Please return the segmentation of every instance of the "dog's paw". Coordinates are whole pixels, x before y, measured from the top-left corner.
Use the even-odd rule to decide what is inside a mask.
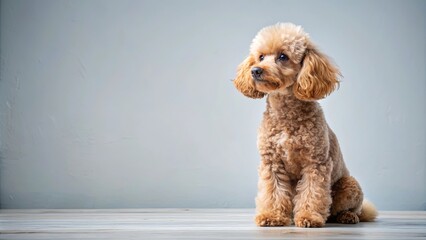
[[[291,219],[287,217],[279,216],[275,216],[271,214],[258,214],[255,219],[255,223],[259,226],[263,227],[274,226],[287,226],[291,224]]]
[[[298,227],[309,228],[313,228],[322,227],[325,225],[325,221],[323,217],[319,214],[315,212],[306,212],[302,214],[296,214],[295,219],[295,225]]]
[[[359,223],[359,217],[354,212],[348,211],[343,211],[336,217],[336,221],[337,223],[348,224],[355,224]]]

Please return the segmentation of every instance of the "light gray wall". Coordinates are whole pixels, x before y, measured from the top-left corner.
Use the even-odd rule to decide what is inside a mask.
[[[0,203],[2,208],[96,208],[159,207],[254,207],[259,159],[256,148],[256,132],[266,101],[247,99],[237,92],[230,81],[234,76],[236,67],[247,54],[250,41],[261,27],[283,21],[302,25],[320,47],[337,62],[344,76],[340,89],[322,102],[328,121],[338,136],[349,168],[361,183],[367,196],[382,210],[426,210],[426,1],[420,1],[195,1],[2,1],[0,25],[1,76],[0,85]]]

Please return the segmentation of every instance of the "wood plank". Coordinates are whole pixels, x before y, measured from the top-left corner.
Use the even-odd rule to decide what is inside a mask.
[[[312,229],[297,228],[293,226],[285,227],[262,228],[255,226],[253,221],[254,209],[118,209],[84,210],[34,210],[0,210],[0,239],[150,239],[283,239],[304,239],[308,238],[325,239],[426,239],[426,212],[381,212],[378,221],[373,223],[362,223],[354,225],[328,224],[324,228]]]

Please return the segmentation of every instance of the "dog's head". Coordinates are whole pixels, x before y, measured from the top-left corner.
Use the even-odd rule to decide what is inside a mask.
[[[287,92],[292,91],[296,97],[302,100],[315,100],[320,99],[328,95],[338,86],[339,82],[338,78],[340,75],[339,70],[332,64],[330,60],[315,47],[301,27],[290,23],[278,23],[278,24],[264,28],[255,36],[250,47],[250,55],[239,65],[236,78],[234,82],[237,89],[242,92],[245,96],[253,98],[261,98],[266,94],[274,92],[289,93]]]

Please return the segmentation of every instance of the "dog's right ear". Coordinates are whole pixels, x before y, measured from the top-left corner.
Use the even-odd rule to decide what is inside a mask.
[[[323,98],[328,95],[333,91],[339,86],[339,78],[341,75],[337,67],[332,64],[331,60],[317,49],[311,46],[306,50],[303,62],[303,65],[298,76],[296,83],[293,88],[295,96],[300,99],[308,101],[317,100]]]
[[[256,90],[255,87],[252,77],[251,73],[251,69],[255,62],[255,61],[252,55],[250,55],[238,66],[237,75],[234,81],[233,81],[236,88],[242,93],[246,96],[252,98],[261,98],[266,94]]]

